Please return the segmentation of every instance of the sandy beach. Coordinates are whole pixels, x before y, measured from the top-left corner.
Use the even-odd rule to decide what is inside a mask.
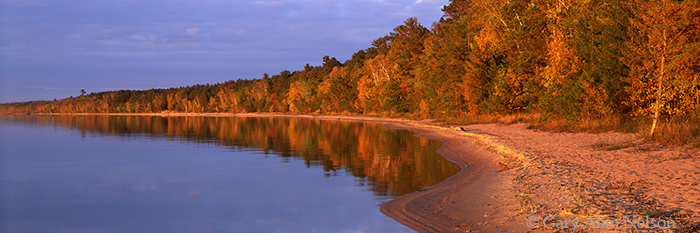
[[[354,116],[329,116],[262,114],[220,114],[160,113],[156,114],[99,114],[108,115],[250,117],[295,117],[319,119],[381,122],[392,128],[416,131],[417,136],[442,141],[444,145],[438,152],[461,167],[461,172],[437,185],[384,203],[380,208],[383,213],[420,232],[488,232],[567,231],[610,232],[647,231],[666,231],[697,232],[700,228],[700,150],[681,147],[671,147],[645,142],[636,135],[610,132],[601,134],[544,132],[530,129],[524,124],[505,125],[485,124],[453,126],[427,120],[415,121],[402,119]],[[627,219],[643,220],[648,218],[655,221],[636,225],[623,225]],[[620,225],[591,224],[591,219],[605,223],[616,222]]]
[[[633,134],[627,134],[610,132],[601,134],[544,132],[530,129],[524,124],[505,125],[487,124],[456,126],[439,126],[430,122],[412,122],[418,127],[406,129],[422,132],[421,136],[446,142],[439,153],[463,167],[462,172],[441,184],[425,191],[403,196],[385,204],[381,209],[384,213],[421,232],[508,232],[547,231],[629,232],[635,230],[645,232],[698,232],[700,228],[700,150],[694,149],[659,145],[645,142]],[[505,164],[505,171],[499,166],[498,162]],[[612,225],[600,224],[613,222],[620,224]],[[556,225],[560,222],[572,224],[566,225]]]

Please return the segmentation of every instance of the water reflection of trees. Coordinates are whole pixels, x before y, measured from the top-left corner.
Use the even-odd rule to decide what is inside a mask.
[[[345,171],[358,178],[358,185],[366,185],[378,196],[397,196],[416,191],[422,188],[434,185],[457,173],[460,168],[436,153],[442,143],[436,141],[415,137],[408,131],[388,129],[377,123],[290,118],[254,117],[160,117],[126,116],[55,116],[32,118],[28,121],[55,125],[85,132],[95,132],[106,135],[164,137],[193,142],[211,143],[238,148],[257,148],[266,153],[276,154],[285,159],[297,158],[303,160],[308,167],[321,167],[329,174]]]

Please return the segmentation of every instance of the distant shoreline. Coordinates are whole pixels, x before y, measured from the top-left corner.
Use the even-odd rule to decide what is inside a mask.
[[[323,119],[350,120],[373,121],[385,122],[406,121],[411,121],[398,118],[373,117],[371,116],[347,115],[315,115],[301,114],[301,115],[277,113],[186,113],[168,112],[166,113],[34,113],[26,115],[16,115],[19,116],[50,116],[54,115],[58,116],[62,115],[73,116],[156,116],[167,117],[190,116],[219,117],[282,117],[305,118]]]

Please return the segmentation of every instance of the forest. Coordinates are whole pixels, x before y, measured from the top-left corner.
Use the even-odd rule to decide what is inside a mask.
[[[351,114],[431,119],[462,123],[515,118],[548,128],[570,130],[607,130],[610,125],[614,130],[640,132],[650,136],[674,134],[661,139],[678,144],[700,144],[700,0],[515,0],[452,0],[442,9],[444,17],[428,26],[420,24],[416,18],[409,18],[386,35],[371,42],[371,47],[356,52],[349,60],[343,62],[325,55],[321,66],[305,65],[302,70],[281,72],[275,75],[263,74],[261,78],[232,80],[223,83],[138,91],[124,90],[94,93],[59,100],[1,104],[0,114],[9,115],[45,113],[97,113],[220,112],[234,113],[267,112],[303,114]]]

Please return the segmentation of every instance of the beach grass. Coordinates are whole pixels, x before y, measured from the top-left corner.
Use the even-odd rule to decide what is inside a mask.
[[[495,123],[508,125],[519,123],[526,123],[530,129],[554,132],[565,132],[574,133],[578,132],[593,133],[604,133],[609,132],[632,133],[636,134],[646,142],[658,143],[664,145],[687,146],[696,148],[700,148],[700,115],[696,116],[669,117],[663,118],[659,121],[654,135],[649,135],[652,120],[648,117],[638,117],[614,115],[596,118],[585,118],[573,121],[560,118],[555,118],[545,117],[539,114],[517,113],[519,114],[499,115],[472,115],[457,117],[442,118],[437,120],[456,125],[465,124],[486,124]],[[603,144],[597,145],[600,149],[611,150],[621,149],[633,146],[629,143],[613,145],[603,145],[606,142],[601,142]]]

